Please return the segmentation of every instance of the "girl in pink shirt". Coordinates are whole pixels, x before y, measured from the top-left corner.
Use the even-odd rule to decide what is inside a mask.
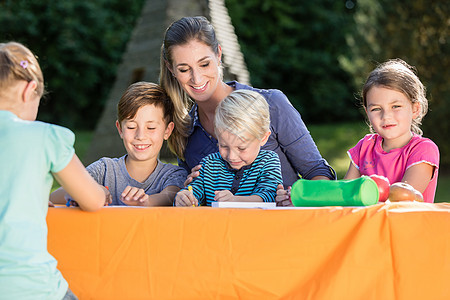
[[[370,73],[363,88],[362,95],[362,102],[369,121],[372,134],[368,134],[358,142],[356,146],[347,151],[351,161],[349,168],[344,179],[353,179],[365,175],[377,174],[387,177],[391,184],[397,182],[403,182],[407,183],[423,194],[424,201],[430,203],[434,202],[438,174],[439,160],[439,150],[435,143],[429,139],[422,137],[422,131],[419,126],[428,109],[428,102],[425,95],[425,89],[412,67],[400,59],[386,61]]]

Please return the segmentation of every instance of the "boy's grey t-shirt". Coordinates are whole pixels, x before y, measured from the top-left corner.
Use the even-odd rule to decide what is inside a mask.
[[[89,165],[86,169],[97,182],[102,185],[108,187],[112,195],[112,205],[126,205],[120,199],[120,195],[127,186],[131,186],[143,189],[148,196],[160,192],[168,186],[176,186],[183,188],[188,174],[186,170],[178,166],[163,163],[158,160],[158,164],[152,174],[142,183],[131,178],[125,166],[125,159],[127,155],[125,155],[119,158],[112,158],[104,157]]]

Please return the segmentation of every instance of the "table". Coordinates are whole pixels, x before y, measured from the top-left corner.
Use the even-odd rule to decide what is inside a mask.
[[[405,202],[403,203],[379,204],[367,207],[333,207],[294,209],[244,209],[199,207],[195,208],[160,207],[156,208],[121,207],[106,207],[96,213],[84,212],[76,208],[57,207],[49,209],[47,220],[49,229],[48,250],[58,261],[58,267],[74,292],[81,299],[272,299],[450,299],[450,203],[433,204]]]

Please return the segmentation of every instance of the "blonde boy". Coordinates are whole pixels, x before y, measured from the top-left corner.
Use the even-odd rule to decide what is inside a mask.
[[[281,168],[278,155],[272,151],[259,149],[267,142],[270,133],[270,122],[269,107],[266,101],[259,93],[248,90],[237,90],[233,92],[218,105],[215,115],[215,133],[218,139],[219,152],[208,155],[201,162],[200,175],[194,179],[190,186],[192,191],[186,188],[177,193],[175,200],[175,206],[191,206],[206,205],[210,206],[212,201],[259,202],[271,202],[275,200],[277,185],[282,183]]]

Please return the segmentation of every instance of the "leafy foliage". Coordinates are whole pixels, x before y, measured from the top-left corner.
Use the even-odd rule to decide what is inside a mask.
[[[250,72],[252,85],[263,88],[277,88],[283,91],[307,121],[318,122],[330,122],[355,119],[360,116],[356,108],[353,93],[355,89],[350,74],[341,67],[339,60],[343,57],[348,57],[350,51],[345,38],[354,28],[353,11],[346,8],[344,1],[323,0],[309,1],[288,0],[284,1],[272,0],[225,0],[242,48],[246,62]]]
[[[404,0],[395,1],[383,0],[334,1],[330,0],[307,1],[289,0],[284,1],[270,0],[226,0],[250,72],[253,85],[265,88],[275,87],[284,91],[305,119],[316,122],[350,120],[354,119],[360,105],[351,94],[359,92],[369,72],[379,63],[392,58],[401,58],[417,68],[419,76],[427,88],[430,110],[423,122],[424,135],[433,139],[440,148],[441,156],[441,166],[450,166],[450,119],[449,92],[450,66],[449,44],[450,6],[448,1]]]
[[[354,94],[360,89],[367,75],[379,62],[398,57],[403,59],[418,69],[419,76],[427,87],[431,110],[424,120],[424,133],[438,144],[441,152],[441,165],[450,165],[450,142],[448,138],[450,129],[449,52],[449,42],[450,6],[447,1],[405,0],[394,1],[384,0],[321,0],[313,1],[291,0],[225,0],[249,68],[253,85],[262,88],[277,88],[285,92],[306,121],[321,123],[360,119]],[[91,129],[95,126],[115,77],[116,69],[145,0],[120,1],[116,0],[75,1],[71,0],[0,0],[0,41],[16,40],[30,47],[39,57],[46,79],[49,94],[41,105],[38,119],[80,129]]]
[[[0,41],[6,41],[13,40],[21,42],[27,46],[38,56],[45,78],[47,85],[48,94],[41,104],[38,119],[58,123],[69,127],[86,128],[93,128],[101,112],[107,96],[115,77],[116,67],[119,63],[127,41],[134,26],[135,21],[141,10],[143,0],[128,1],[112,0],[79,1],[63,0],[55,1],[49,0],[9,0],[0,2]]]

